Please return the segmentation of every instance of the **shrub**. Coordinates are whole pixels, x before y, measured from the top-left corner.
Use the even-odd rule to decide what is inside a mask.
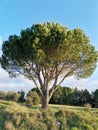
[[[72,130],[79,130],[75,127],[73,127]]]
[[[6,96],[6,100],[18,102],[19,99],[21,95],[18,93],[12,91],[8,91],[10,92],[7,92]]]
[[[54,115],[55,115],[53,110],[49,108],[45,110],[42,110],[42,114],[45,125],[46,123],[47,129],[48,130],[58,130],[58,126],[57,121]]]
[[[15,128],[11,121],[7,121],[9,122],[5,122],[5,130],[15,130]]]
[[[82,127],[83,130],[95,130],[89,125],[91,124],[87,125],[89,124],[83,124]]]
[[[37,93],[37,92],[30,91],[27,95],[27,105],[38,105],[40,103],[40,99]]]
[[[5,97],[6,93],[2,91],[0,91],[0,99],[5,100]]]

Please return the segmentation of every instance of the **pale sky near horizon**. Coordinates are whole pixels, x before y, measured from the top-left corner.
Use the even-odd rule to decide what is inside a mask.
[[[0,0],[0,56],[1,54],[1,50],[3,41],[8,39],[9,35],[13,35],[14,34],[19,35],[19,34],[22,29],[26,29],[27,27],[31,27],[32,25],[33,24],[41,22],[45,22],[49,21],[58,22],[65,26],[66,26],[70,29],[77,28],[77,27],[82,29],[89,36],[91,43],[91,44],[95,46],[96,50],[98,50],[98,0],[49,0]],[[9,91],[17,91],[22,90],[27,91],[31,89],[34,86],[32,82],[24,78],[23,77],[14,79],[10,79],[6,71],[4,71],[1,67],[0,69],[0,90]],[[86,79],[77,80],[73,79],[73,77],[68,78],[63,82],[62,86],[79,87],[77,88],[83,89],[87,88],[89,91],[93,91],[98,88],[98,66],[95,71],[91,77]]]

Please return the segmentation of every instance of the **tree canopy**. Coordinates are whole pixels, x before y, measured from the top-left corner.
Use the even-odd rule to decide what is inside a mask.
[[[3,52],[2,56],[0,59],[1,64],[2,68],[6,70],[9,74],[12,77],[16,77],[20,74],[24,75],[24,76],[33,81],[40,91],[42,95],[42,98],[44,103],[42,104],[48,104],[49,101],[53,93],[57,88],[64,80],[65,78],[73,75],[77,78],[84,78],[88,77],[92,74],[96,67],[96,64],[98,60],[98,53],[95,49],[90,43],[90,41],[88,37],[82,30],[78,28],[70,30],[66,27],[61,25],[62,24],[52,22],[48,22],[46,23],[41,23],[35,24],[31,27],[21,31],[20,36],[15,35],[9,36],[8,40],[3,42],[2,50]],[[47,97],[48,94],[48,99]]]

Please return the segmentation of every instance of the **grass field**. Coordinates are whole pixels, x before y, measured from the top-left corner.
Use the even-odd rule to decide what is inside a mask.
[[[98,109],[92,108],[79,107],[60,105],[52,105],[50,104],[48,109],[47,110],[43,110],[41,109],[41,105],[37,106],[27,107],[26,106],[22,104],[18,104],[14,102],[2,101],[0,101],[0,130],[98,130]]]

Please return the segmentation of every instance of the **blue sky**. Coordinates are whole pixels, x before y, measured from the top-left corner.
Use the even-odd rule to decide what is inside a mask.
[[[86,34],[90,37],[91,44],[95,46],[98,51],[98,0],[48,0],[0,0],[0,53],[1,55],[1,51],[2,41],[7,40],[9,36],[15,34],[19,35],[21,29],[24,29],[31,26],[36,23],[43,22],[52,21],[61,23],[61,24],[66,26],[70,29],[76,28],[78,27],[84,30]],[[8,90],[14,91],[23,90],[27,91],[31,89],[33,85],[34,84],[26,79],[23,78],[23,77],[15,79],[10,79],[5,71],[0,68],[0,89],[3,90],[10,91]],[[62,84],[66,86],[76,87],[75,86],[80,88],[81,89],[85,89],[86,88],[91,91],[97,89],[98,87],[98,66],[94,73],[91,77],[86,79],[82,79],[78,81],[73,79],[72,77],[65,80],[66,81]]]

